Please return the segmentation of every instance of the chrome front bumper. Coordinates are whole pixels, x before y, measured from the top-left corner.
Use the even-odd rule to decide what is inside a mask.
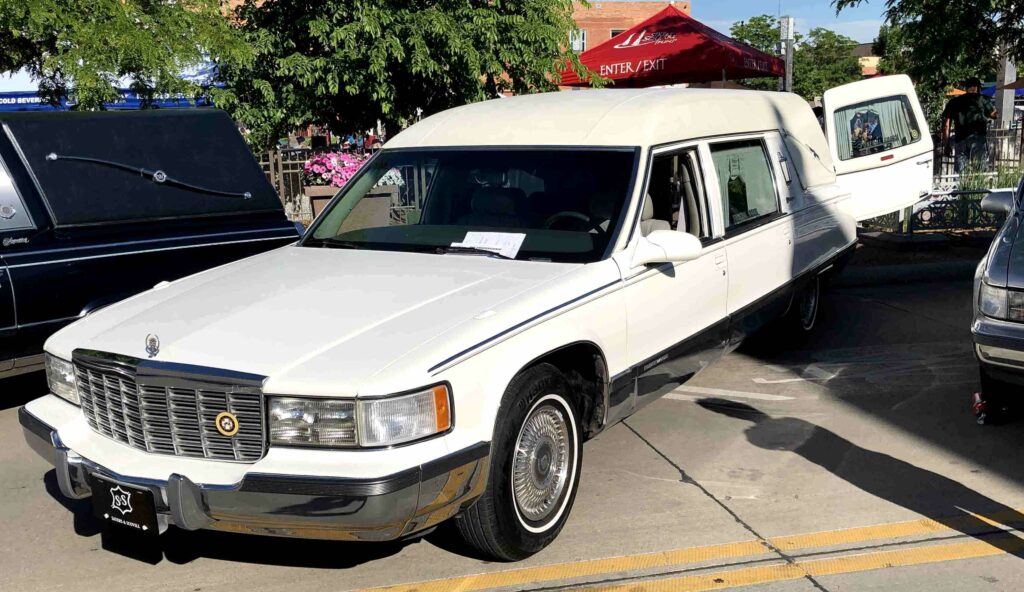
[[[170,523],[185,530],[210,529],[250,534],[343,540],[383,541],[397,539],[431,527],[453,516],[482,494],[488,473],[489,443],[481,443],[436,460],[387,476],[369,479],[333,478],[249,473],[239,483],[230,486],[197,484],[184,475],[171,474],[166,481],[138,478],[119,474],[75,453],[62,443],[56,431],[24,408],[19,408],[19,418],[27,444],[55,467],[57,483],[62,494],[75,500],[91,496],[88,475],[93,475],[153,492],[161,528]]]
[[[982,365],[999,367],[1005,370],[1024,372],[1024,323],[1005,321],[985,317],[978,315],[972,325],[972,335],[975,346],[975,352]]]

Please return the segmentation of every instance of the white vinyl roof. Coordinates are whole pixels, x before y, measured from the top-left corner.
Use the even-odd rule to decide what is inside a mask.
[[[834,168],[824,136],[810,107],[801,97],[789,93],[730,90],[664,88],[660,89],[616,89],[555,92],[496,99],[454,108],[431,116],[401,132],[386,144],[385,148],[476,146],[650,146],[715,136],[777,130],[783,133],[804,187],[834,183]]]

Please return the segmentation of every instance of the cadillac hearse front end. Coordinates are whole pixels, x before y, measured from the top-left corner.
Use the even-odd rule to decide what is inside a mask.
[[[262,392],[263,376],[79,350],[67,361],[48,355],[47,370],[52,393],[18,411],[28,445],[54,466],[60,493],[74,500],[92,496],[96,516],[118,525],[156,534],[171,524],[187,530],[206,528],[244,533],[350,540],[390,540],[430,527],[458,512],[462,503],[479,495],[486,474],[488,446],[485,442],[451,453],[439,446],[402,448],[403,444],[442,434],[451,428],[450,387],[442,384],[416,392],[362,401],[268,396]]]

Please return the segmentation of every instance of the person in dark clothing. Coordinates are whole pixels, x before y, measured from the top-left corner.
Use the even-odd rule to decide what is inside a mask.
[[[942,138],[944,146],[949,146],[951,127],[956,159],[956,173],[961,173],[969,169],[979,170],[988,164],[987,134],[988,120],[996,118],[996,111],[991,100],[980,94],[981,84],[979,78],[973,77],[965,81],[966,93],[950,100],[942,113],[943,131]]]

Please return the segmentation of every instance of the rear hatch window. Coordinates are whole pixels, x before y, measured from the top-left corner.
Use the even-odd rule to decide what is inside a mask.
[[[222,111],[209,109],[98,113],[13,114],[0,117],[7,139],[14,144],[35,181],[57,227],[70,227],[109,223],[217,216],[282,210],[281,202],[229,116]],[[151,179],[154,171],[167,179],[161,183]]]

